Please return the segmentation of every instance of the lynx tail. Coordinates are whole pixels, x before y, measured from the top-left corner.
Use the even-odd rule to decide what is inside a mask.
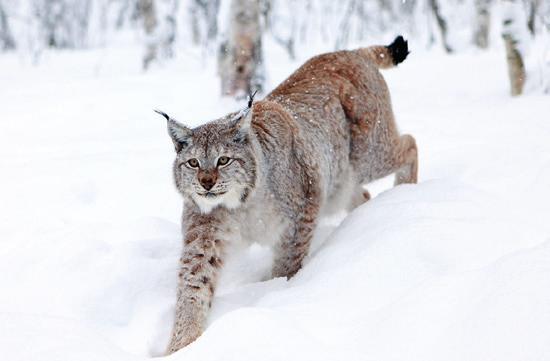
[[[404,61],[409,53],[408,42],[400,34],[390,45],[384,46],[380,46],[380,45],[363,48],[356,50],[373,62],[378,67],[382,69],[391,68]]]

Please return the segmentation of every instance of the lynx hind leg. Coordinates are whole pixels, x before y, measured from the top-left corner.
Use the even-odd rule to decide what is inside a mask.
[[[416,183],[418,166],[416,141],[411,135],[399,135],[391,106],[388,88],[379,72],[365,71],[363,75],[369,81],[370,86],[357,86],[347,83],[340,88],[340,100],[347,117],[350,122],[351,140],[352,145],[350,160],[359,177],[359,183],[364,184],[391,174],[396,173],[394,185],[405,183]]]
[[[391,174],[395,174],[394,186],[405,183],[417,183],[418,162],[417,157],[417,148],[415,140],[411,135],[407,135],[398,136],[392,141],[386,141],[389,143],[381,147],[385,151],[374,152],[373,157],[376,158],[366,161],[377,164],[377,167],[368,170],[366,180],[368,182],[382,178]]]
[[[418,163],[418,153],[415,138],[408,134],[400,136],[398,144],[394,152],[394,164],[393,166],[396,172],[395,177],[394,185],[397,185],[405,183],[417,183]]]
[[[418,169],[417,148],[415,140],[411,135],[396,135],[397,131],[393,131],[396,136],[377,140],[376,137],[370,139],[375,145],[371,146],[368,139],[362,139],[363,144],[354,150],[360,154],[354,154],[354,166],[360,176],[359,179],[362,183],[367,183],[395,173],[394,186],[405,183],[416,183]]]

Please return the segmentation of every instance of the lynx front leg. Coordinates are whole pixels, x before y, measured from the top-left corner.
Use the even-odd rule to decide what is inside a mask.
[[[290,224],[285,231],[280,242],[277,247],[272,272],[273,277],[285,277],[290,278],[298,272],[302,265],[303,259],[307,255],[313,234],[316,225],[320,207],[320,191],[317,183],[314,177],[304,177],[305,182],[303,195],[294,199],[294,202],[299,202],[298,206],[289,220]]]
[[[167,355],[175,352],[191,343],[200,336],[203,331],[214,293],[218,276],[223,262],[223,253],[224,241],[217,237],[218,221],[217,217],[212,215],[196,215],[191,216],[185,239],[184,252],[181,259],[181,265],[177,295],[175,318],[171,339],[167,351]]]

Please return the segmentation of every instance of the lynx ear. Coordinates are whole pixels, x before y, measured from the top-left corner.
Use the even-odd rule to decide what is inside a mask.
[[[167,120],[167,124],[168,132],[174,144],[176,152],[179,152],[183,148],[189,145],[191,141],[192,130],[185,126],[179,123],[163,112],[158,110],[153,110],[157,113],[163,116]]]
[[[250,129],[251,124],[252,120],[252,107],[253,103],[257,90],[253,93],[248,95],[247,107],[236,114],[232,121],[234,125],[237,130],[237,133],[235,137],[235,141],[242,142],[246,137]]]
[[[250,128],[252,119],[252,111],[249,109],[245,109],[238,113],[233,120],[233,126],[236,132],[235,131],[234,141],[239,143],[244,141],[249,133]]]

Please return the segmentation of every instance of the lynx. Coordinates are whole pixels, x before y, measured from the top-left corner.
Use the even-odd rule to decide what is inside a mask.
[[[167,353],[173,353],[197,339],[203,331],[221,269],[231,246],[238,242],[263,242],[274,246],[273,277],[292,277],[300,270],[319,217],[344,208],[351,210],[370,198],[362,185],[395,172],[395,185],[417,182],[417,146],[411,135],[399,135],[392,110],[388,88],[378,69],[390,68],[403,61],[409,53],[407,43],[400,35],[389,46],[373,46],[350,51],[340,51],[316,56],[308,61],[261,101],[249,102],[248,107],[193,129],[188,128],[161,112],[167,120],[169,133],[176,151],[173,173],[177,189],[184,198],[184,212],[182,218],[184,241],[173,330]]]

